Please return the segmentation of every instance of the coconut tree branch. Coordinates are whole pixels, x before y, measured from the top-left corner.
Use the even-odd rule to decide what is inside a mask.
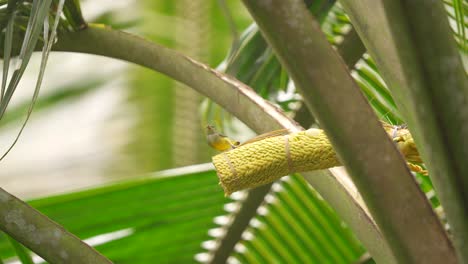
[[[468,117],[467,113],[468,97],[468,80],[453,37],[442,1],[404,1],[342,0],[341,2],[369,52],[375,60],[383,77],[391,90],[399,109],[405,117],[423,159],[426,163],[453,233],[454,244],[461,262],[468,263],[468,207],[468,167],[466,161],[468,142],[466,141]],[[383,53],[387,56],[377,56]]]
[[[353,69],[355,65],[363,55],[366,51],[365,47],[355,29],[352,27],[343,37],[343,41],[336,46],[338,52],[342,58],[344,62],[349,69]],[[307,128],[311,126],[314,122],[314,118],[310,112],[304,104],[303,104],[296,113],[294,119],[303,126]]]
[[[46,260],[51,263],[91,263],[95,264],[108,263],[112,263],[110,261],[91,247],[72,234],[67,231],[62,227],[28,205],[19,199],[0,188],[0,228],[6,233],[33,251]]]
[[[298,0],[273,0],[267,1],[243,0],[245,4],[254,18],[265,37],[289,72],[297,87],[303,91],[304,100],[327,133],[329,138],[342,162],[348,168],[352,178],[395,256],[400,263],[411,263],[422,262],[427,263],[456,262],[455,255],[451,244],[437,217],[408,170],[404,161],[381,127],[374,113],[350,75],[344,63],[328,42],[317,23],[306,9],[303,2]],[[420,244],[424,240],[424,247]]]

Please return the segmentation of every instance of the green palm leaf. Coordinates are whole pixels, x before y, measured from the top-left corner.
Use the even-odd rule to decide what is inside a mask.
[[[212,221],[214,216],[221,214],[222,210],[222,204],[227,201],[218,185],[217,179],[210,163],[198,166],[183,168],[146,175],[137,179],[79,192],[61,195],[30,201],[31,205],[62,225],[68,230],[97,248],[102,253],[116,263],[150,263],[157,258],[160,262],[185,263],[195,262],[194,256],[201,248],[201,243],[209,237],[207,230],[216,226]],[[13,257],[16,253],[9,247],[7,238],[2,234],[0,241],[0,256],[4,259]]]
[[[327,262],[338,263],[351,263],[359,258],[364,253],[364,249],[348,228],[318,193],[305,183],[301,176],[284,177],[280,182],[273,185],[272,189],[265,199],[265,203],[258,209],[258,215],[250,221],[249,227],[244,231],[243,238],[236,246],[232,257],[243,263],[269,263],[273,262],[282,263],[323,263]]]

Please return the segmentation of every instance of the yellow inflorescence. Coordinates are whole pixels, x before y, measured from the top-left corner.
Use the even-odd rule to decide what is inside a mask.
[[[317,129],[308,129],[310,130],[285,135],[272,137],[246,144],[213,157],[213,161],[222,187],[227,195],[240,190],[248,188],[252,188],[272,182],[283,176],[296,172],[301,172],[315,170],[325,169],[341,165],[328,139],[323,130]],[[406,128],[384,124],[384,128],[408,161],[414,163],[422,163],[420,157],[410,133]],[[409,163],[410,169],[416,172],[427,174],[425,170],[418,165]]]
[[[318,129],[312,129],[287,135],[268,138],[242,146],[227,152],[222,153],[213,157],[213,162],[216,168],[222,187],[227,195],[242,189],[255,187],[272,182],[277,179],[285,175],[296,172],[324,169],[340,165],[336,155],[328,139],[323,131]]]

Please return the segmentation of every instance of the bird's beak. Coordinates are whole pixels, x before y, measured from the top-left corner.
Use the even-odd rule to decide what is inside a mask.
[[[206,127],[206,131],[209,133],[214,133],[214,127],[210,125],[207,125]]]

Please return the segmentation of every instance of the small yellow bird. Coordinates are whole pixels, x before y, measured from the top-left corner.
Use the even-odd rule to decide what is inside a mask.
[[[207,141],[210,146],[219,151],[224,151],[236,148],[240,143],[237,141],[233,140],[222,134],[216,131],[216,130],[213,126],[209,125],[206,128],[207,137]]]

